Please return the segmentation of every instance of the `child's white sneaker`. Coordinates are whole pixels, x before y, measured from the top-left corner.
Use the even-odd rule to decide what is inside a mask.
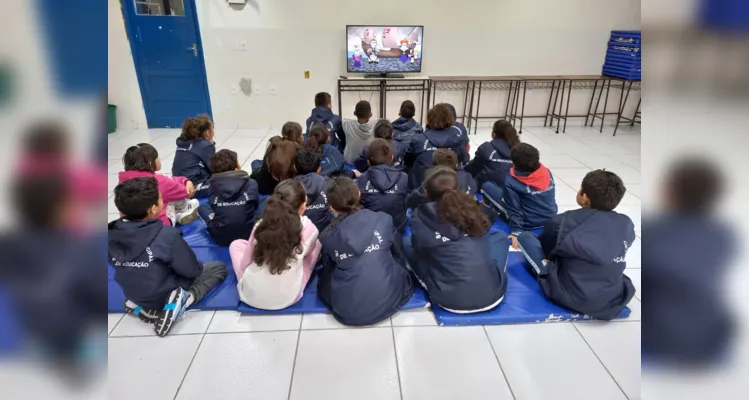
[[[194,221],[199,218],[198,211],[199,204],[199,200],[195,199],[191,199],[189,200],[185,200],[184,205],[181,207],[175,205],[175,218],[179,224],[184,225]]]

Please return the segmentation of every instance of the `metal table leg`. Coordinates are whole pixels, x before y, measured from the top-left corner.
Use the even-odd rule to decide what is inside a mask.
[[[507,100],[505,109],[504,118],[506,120],[511,120],[511,114],[510,103],[512,97],[513,99],[513,89],[515,81],[509,81],[509,88],[507,96]]]
[[[475,117],[476,123],[474,129],[474,135],[477,134],[478,125],[480,102],[482,87],[482,81],[479,81],[478,86],[478,93],[476,107],[476,113]]]
[[[594,97],[595,97],[595,93],[597,89],[599,80],[597,79],[595,82],[594,88],[592,92],[591,97],[589,104],[588,110],[586,115],[585,126],[589,125],[588,124],[588,119],[589,121],[592,106]]]
[[[339,78],[337,87],[338,91],[338,115],[341,116],[342,114],[342,86],[341,81]]]
[[[519,133],[522,134],[522,128],[523,124],[524,112],[525,101],[527,89],[527,82],[523,80],[523,97],[521,110],[520,119],[520,126]]]
[[[601,121],[601,126],[599,132],[602,133],[604,123],[606,115],[607,104],[610,91],[611,84],[611,80],[609,78],[608,83],[608,85],[606,91],[606,97],[604,101],[604,107],[602,116]],[[599,100],[600,102],[600,97]]]
[[[564,102],[565,91],[566,85],[566,80],[562,80],[561,79],[560,84],[561,89],[558,89],[557,93],[561,92],[561,100],[559,104],[559,113],[556,118],[557,119],[556,134],[560,133],[559,132],[560,125],[561,121],[562,110]],[[554,112],[555,110],[556,112],[556,106],[555,108]]]
[[[465,87],[464,104],[463,111],[462,122],[465,126],[466,122],[465,119],[466,115],[469,115],[468,108],[468,97],[470,89],[471,81],[465,81],[466,86]],[[468,124],[470,127],[470,118]]]
[[[632,85],[632,81],[627,81],[628,85],[627,89],[626,96],[624,96],[624,82],[622,84],[622,90],[620,96],[620,101],[618,113],[614,131],[612,136],[615,136],[621,119],[622,114],[629,96]],[[622,96],[624,97],[623,103],[621,100]]]
[[[568,118],[569,105],[571,96],[572,84],[572,80],[569,80],[569,86],[568,90],[566,108],[565,106],[564,122],[563,133],[566,133],[567,118]],[[561,110],[561,104],[560,106],[560,112]]]
[[[547,125],[547,119],[549,119],[552,98],[554,94],[554,90],[556,85],[556,80],[554,80],[553,82],[552,80],[552,85],[549,97],[549,101],[547,105],[547,108],[544,123],[544,127],[548,126]],[[551,117],[549,123],[549,125],[553,124],[553,118],[554,112],[552,108],[551,110]]]

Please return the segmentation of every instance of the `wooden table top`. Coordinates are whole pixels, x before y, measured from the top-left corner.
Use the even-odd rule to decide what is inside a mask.
[[[443,81],[447,82],[454,81],[517,81],[522,79],[516,76],[430,76],[430,79],[434,81]]]

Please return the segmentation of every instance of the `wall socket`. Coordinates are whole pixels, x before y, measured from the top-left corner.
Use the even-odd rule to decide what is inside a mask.
[[[262,93],[261,87],[257,86],[253,88],[253,94],[256,95],[261,95]]]
[[[276,85],[270,85],[269,88],[269,94],[274,95],[278,94],[277,93],[277,89]]]

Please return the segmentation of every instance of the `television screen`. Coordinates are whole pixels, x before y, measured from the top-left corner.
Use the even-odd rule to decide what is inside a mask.
[[[423,37],[423,26],[359,26],[349,25],[346,30],[347,40],[347,72],[376,73],[390,73],[421,72]]]

